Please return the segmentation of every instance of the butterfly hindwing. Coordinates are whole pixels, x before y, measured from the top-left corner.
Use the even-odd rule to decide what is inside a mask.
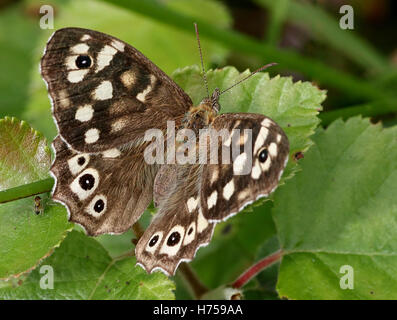
[[[115,148],[101,153],[92,154],[77,152],[69,148],[67,144],[58,136],[53,142],[53,146],[56,152],[56,158],[51,168],[52,173],[56,179],[56,183],[53,193],[53,199],[67,205],[70,220],[83,226],[89,235],[97,235],[105,233],[123,233],[137,221],[152,199],[154,177],[158,169],[156,165],[147,165],[138,149],[121,151]]]
[[[149,273],[159,268],[168,275],[173,275],[180,262],[192,260],[200,247],[206,245],[210,242],[213,232],[215,224],[205,220],[200,204],[199,187],[199,183],[202,167],[198,165],[189,166],[177,166],[177,180],[183,182],[174,185],[166,199],[161,202],[158,212],[141,238],[138,243],[135,251],[138,263]]]
[[[41,71],[53,103],[53,114],[58,127],[60,136],[74,149],[83,152],[100,152],[129,143],[135,145],[140,143],[146,130],[151,128],[164,129],[167,121],[182,117],[192,104],[191,98],[162,71],[141,53],[131,46],[111,36],[95,31],[77,28],[64,28],[56,31],[48,42],[45,53],[41,61]]]
[[[241,211],[243,207],[262,197],[267,197],[277,186],[288,159],[289,149],[288,139],[282,129],[270,118],[257,114],[238,113],[234,114],[222,114],[214,120],[212,127],[218,131],[225,129],[231,134],[223,140],[219,140],[218,151],[218,160],[222,157],[222,147],[228,146],[230,164],[221,161],[217,164],[211,163],[204,166],[201,189],[201,204],[205,218],[213,222],[221,221]],[[238,152],[232,155],[233,144]]]

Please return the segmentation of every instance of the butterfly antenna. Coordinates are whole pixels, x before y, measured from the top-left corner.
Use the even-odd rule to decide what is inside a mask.
[[[234,84],[230,87],[222,91],[219,95],[220,95],[226,92],[236,86],[242,82],[246,80],[255,74],[268,68],[272,66],[277,65],[277,63],[269,63],[256,70],[246,77],[240,80]]]
[[[197,23],[194,23],[195,29],[198,45],[199,52],[200,56],[202,71],[203,75],[203,79],[205,84],[207,95],[208,100],[209,98],[209,92],[207,80],[205,71],[204,66],[202,53],[200,41],[198,28]]]

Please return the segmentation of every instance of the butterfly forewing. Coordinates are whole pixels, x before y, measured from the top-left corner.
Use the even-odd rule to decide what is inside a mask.
[[[41,72],[48,86],[49,93],[53,102],[53,113],[61,136],[73,149],[84,152],[101,152],[128,143],[133,145],[141,142],[146,130],[152,128],[165,129],[167,120],[174,120],[182,116],[192,105],[191,99],[171,79],[140,52],[122,41],[99,32],[76,28],[67,28],[56,31],[47,44],[46,50],[41,62]]]
[[[223,220],[241,211],[243,207],[259,198],[268,196],[277,186],[288,159],[289,149],[288,139],[282,129],[272,119],[258,114],[238,113],[236,114],[223,114],[217,117],[211,126],[218,132],[225,128],[230,134],[226,139],[218,140],[218,164],[210,163],[204,166],[201,189],[201,203],[204,215],[207,219],[213,222]],[[226,146],[229,153],[229,164],[222,160],[222,147]]]

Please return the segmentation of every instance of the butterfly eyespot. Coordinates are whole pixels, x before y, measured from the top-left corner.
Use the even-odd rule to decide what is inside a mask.
[[[85,174],[79,178],[79,183],[82,189],[87,190],[88,190],[92,189],[95,183],[95,178],[90,174]]]
[[[167,246],[174,246],[179,243],[179,242],[181,238],[180,233],[178,232],[173,232],[169,237],[167,241]]]
[[[86,55],[81,55],[77,57],[75,62],[76,66],[80,69],[85,69],[90,67],[92,62],[90,57]]]
[[[268,151],[267,149],[263,149],[259,154],[258,159],[259,157],[259,161],[263,163],[267,160],[268,156]]]
[[[100,199],[96,201],[94,205],[94,210],[98,213],[102,212],[105,206],[104,200]]]
[[[150,241],[149,243],[149,247],[153,247],[157,242],[159,238],[159,235],[155,235]]]
[[[86,161],[84,157],[79,157],[77,161],[78,165],[80,166],[84,165],[85,161]]]

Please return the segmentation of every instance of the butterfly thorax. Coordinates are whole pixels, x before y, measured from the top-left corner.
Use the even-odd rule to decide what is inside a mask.
[[[207,128],[214,120],[220,108],[219,101],[218,103],[219,95],[219,89],[215,89],[214,93],[212,94],[211,98],[207,98],[203,99],[201,103],[197,106],[194,106],[190,108],[186,116],[184,123],[184,127],[191,129],[197,133],[198,133],[200,129]]]

